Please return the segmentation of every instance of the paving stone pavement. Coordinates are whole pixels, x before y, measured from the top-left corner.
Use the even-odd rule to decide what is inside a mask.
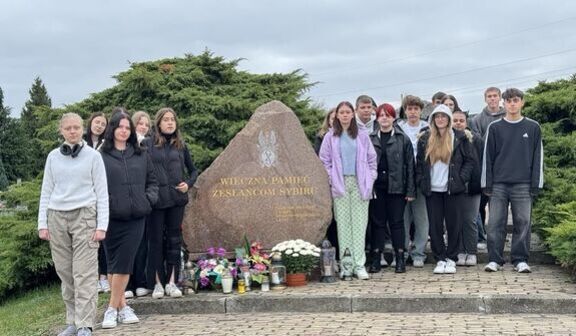
[[[576,335],[576,317],[572,315],[514,314],[485,315],[481,314],[450,314],[354,313],[317,314],[305,313],[285,313],[281,314],[220,314],[198,315],[194,314],[180,315],[151,315],[142,317],[140,324],[120,325],[114,329],[104,330],[100,329],[95,331],[95,336],[114,335],[152,335],[156,336],[189,335],[207,335],[214,336],[247,335],[255,336],[302,335],[312,336],[327,335],[343,336],[388,335],[553,335]]]

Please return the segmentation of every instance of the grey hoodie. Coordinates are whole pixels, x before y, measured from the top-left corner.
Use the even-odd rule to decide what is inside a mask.
[[[489,111],[487,105],[481,113],[477,114],[471,119],[469,123],[469,127],[475,132],[479,134],[484,138],[489,124],[494,121],[502,118],[507,113],[502,106],[497,113],[493,114]]]

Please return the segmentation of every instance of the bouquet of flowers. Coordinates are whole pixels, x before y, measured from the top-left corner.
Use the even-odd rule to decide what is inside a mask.
[[[270,264],[270,255],[264,252],[261,242],[256,242],[250,243],[246,237],[244,237],[245,243],[245,247],[236,248],[236,265],[244,272],[249,272],[251,281],[261,283],[264,275],[267,274],[268,268]]]
[[[282,242],[273,247],[272,252],[281,253],[282,258],[282,262],[286,268],[286,273],[308,273],[313,269],[318,266],[320,253],[320,248],[312,244],[301,239],[294,240],[290,240]]]
[[[235,266],[230,264],[229,262],[225,257],[227,251],[221,247],[216,248],[211,246],[207,251],[207,252],[205,257],[197,261],[196,277],[199,281],[200,287],[204,288],[211,287],[213,288],[221,284],[222,275],[226,272],[230,272],[233,278],[237,275],[237,270]]]

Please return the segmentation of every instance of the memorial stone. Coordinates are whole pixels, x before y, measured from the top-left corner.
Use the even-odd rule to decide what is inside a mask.
[[[292,110],[279,101],[273,101],[259,107],[242,130],[234,137],[226,148],[199,177],[190,192],[190,201],[187,206],[183,226],[183,236],[189,252],[200,253],[213,246],[221,246],[230,251],[242,245],[245,234],[251,241],[259,241],[268,249],[282,241],[299,238],[318,244],[323,238],[332,216],[330,188],[326,171],[307,138],[298,119]]]

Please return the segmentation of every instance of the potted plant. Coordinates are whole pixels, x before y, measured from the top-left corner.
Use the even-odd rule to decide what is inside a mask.
[[[251,244],[245,235],[244,240],[244,246],[236,249],[236,263],[241,273],[248,273],[250,282],[254,282],[260,284],[262,283],[264,277],[267,276],[268,268],[270,264],[270,258],[269,254],[265,253],[260,242],[252,242]]]
[[[272,248],[272,252],[280,253],[282,257],[282,262],[286,268],[286,281],[288,286],[302,286],[307,284],[306,275],[311,272],[314,268],[318,266],[320,253],[320,248],[312,244],[301,239],[283,241]]]

